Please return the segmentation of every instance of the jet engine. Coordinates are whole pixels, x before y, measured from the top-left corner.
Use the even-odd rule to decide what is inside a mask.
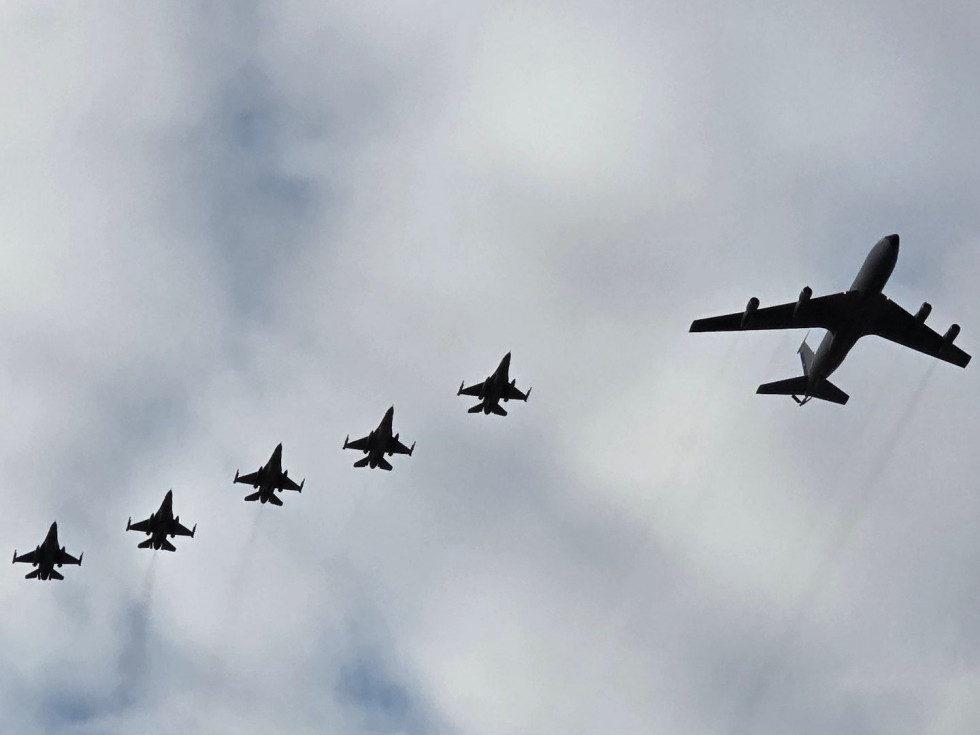
[[[928,302],[923,302],[923,303],[918,311],[915,316],[915,321],[920,325],[924,324],[926,320],[931,313],[932,307]]]
[[[797,303],[794,308],[793,315],[794,319],[796,319],[800,310],[810,299],[812,295],[812,290],[808,285],[801,290]]]
[[[952,324],[943,337],[943,347],[944,349],[952,345],[952,344],[960,332],[960,326],[956,324]]]
[[[744,329],[750,317],[758,308],[760,303],[758,298],[752,297],[748,302],[745,310],[743,314],[740,326]]]

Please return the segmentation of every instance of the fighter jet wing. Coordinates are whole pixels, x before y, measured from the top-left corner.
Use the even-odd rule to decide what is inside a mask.
[[[171,531],[174,534],[182,536],[193,536],[193,531],[188,529],[181,523],[177,522],[173,527]]]
[[[795,302],[760,309],[695,320],[690,327],[690,332],[703,332],[813,328],[821,328],[834,332],[844,322],[854,303],[860,297],[856,292],[844,292],[836,294],[814,298],[799,303]]]
[[[463,395],[476,397],[480,396],[485,383],[483,382],[467,387],[460,387],[457,395]]]
[[[346,441],[344,448],[347,449],[352,449],[360,451],[365,451],[369,449],[369,437],[365,437],[352,441]]]
[[[884,299],[881,308],[868,328],[869,332],[912,349],[961,367],[966,367],[972,357],[954,344],[946,345],[943,337],[922,322],[918,321],[913,315],[897,304],[889,299]]]
[[[261,483],[261,473],[257,471],[246,475],[236,477],[234,482],[251,485],[256,485]]]
[[[14,555],[13,562],[16,563],[26,563],[33,564],[37,559],[37,554],[36,550],[34,551],[28,552],[19,556]]]
[[[510,400],[518,400],[527,401],[527,394],[518,389],[513,385],[508,385],[507,389],[507,393],[506,397]]]
[[[389,451],[398,454],[402,454],[411,455],[414,449],[414,442],[411,448],[407,447],[397,439],[393,439],[389,447]]]
[[[70,564],[81,565],[81,559],[75,557],[63,550],[59,550],[58,555],[57,564]]]
[[[301,485],[297,483],[286,475],[284,475],[280,481],[280,487],[286,490],[301,491]]]
[[[131,531],[144,532],[149,532],[150,521],[151,520],[147,519],[139,522],[129,524],[127,530]]]

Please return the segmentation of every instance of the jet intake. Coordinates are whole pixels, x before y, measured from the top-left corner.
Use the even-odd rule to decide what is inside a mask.
[[[758,308],[760,303],[758,298],[752,297],[748,302],[742,318],[740,326],[744,329],[750,317]]]
[[[953,323],[943,337],[943,347],[944,349],[952,345],[952,344],[960,332],[960,326]]]
[[[923,302],[923,303],[918,311],[915,316],[915,321],[920,325],[924,324],[926,320],[930,314],[932,309],[931,305],[927,302]]]
[[[797,303],[794,308],[793,317],[797,319],[801,308],[809,301],[812,295],[812,290],[808,285],[801,290]]]

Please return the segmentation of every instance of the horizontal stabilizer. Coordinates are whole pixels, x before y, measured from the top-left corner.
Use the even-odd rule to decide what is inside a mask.
[[[49,579],[58,580],[63,580],[64,576],[60,573],[52,569],[49,575]]]
[[[356,462],[352,465],[356,468],[363,468],[369,464],[370,458],[366,457]]]
[[[244,500],[250,502],[259,500],[262,493],[258,491],[249,495],[245,496]]]
[[[812,397],[842,405],[846,404],[850,397],[836,386],[825,379],[819,383],[815,390],[811,393]]]
[[[175,552],[176,548],[168,539],[164,539],[162,544],[162,548],[168,551]]]
[[[478,413],[482,411],[483,411],[484,405],[485,404],[481,403],[476,405],[469,409],[468,408],[468,413]]]
[[[806,394],[808,387],[808,381],[805,375],[800,377],[777,381],[761,385],[757,388],[757,394],[792,395],[797,395],[802,396]]]
[[[150,538],[138,544],[138,548],[149,548],[152,546],[153,540],[154,539]]]
[[[269,502],[274,505],[279,506],[283,506],[283,501],[275,495],[273,494],[269,496]]]
[[[35,569],[35,570],[25,575],[25,579],[29,579],[38,578],[40,571],[39,569]]]
[[[380,458],[377,466],[384,470],[389,471],[393,469],[392,465],[386,460],[384,458]]]
[[[491,409],[492,413],[501,416],[507,416],[507,411],[497,404],[492,406]]]
[[[757,390],[757,394],[789,395],[795,397],[804,396],[804,401],[796,400],[802,404],[809,398],[815,398],[842,405],[847,403],[849,396],[840,389],[825,379],[819,382],[815,388],[809,388],[808,380],[805,376],[760,385]]]

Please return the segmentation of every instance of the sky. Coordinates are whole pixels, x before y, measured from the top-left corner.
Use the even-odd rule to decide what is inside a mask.
[[[873,338],[861,341],[833,379],[852,398],[846,407],[753,394],[758,383],[798,376],[801,333],[688,334],[691,319],[739,310],[752,295],[766,305],[846,289],[875,241],[899,232],[903,249],[886,293],[912,312],[928,300],[937,331],[959,322],[963,349],[980,350],[980,213],[978,209],[980,14],[971,2],[476,2],[168,1],[149,3],[13,1],[0,4],[0,239],[5,265],[0,300],[0,431],[5,500],[0,533],[8,553],[32,549],[57,520],[62,544],[85,560],[59,583],[28,583],[21,565],[0,576],[0,732],[86,735],[147,732],[451,735],[961,733],[980,730],[980,555],[975,365],[964,371]],[[517,386],[535,390],[505,418],[470,414],[456,387],[483,379],[509,350]],[[389,473],[354,469],[343,438],[365,436],[392,404],[400,437],[418,446]],[[290,476],[307,482],[282,508],[246,503],[233,474],[258,469],[281,440]],[[124,523],[148,517],[171,487],[180,520],[199,529],[172,554],[138,550]]]

